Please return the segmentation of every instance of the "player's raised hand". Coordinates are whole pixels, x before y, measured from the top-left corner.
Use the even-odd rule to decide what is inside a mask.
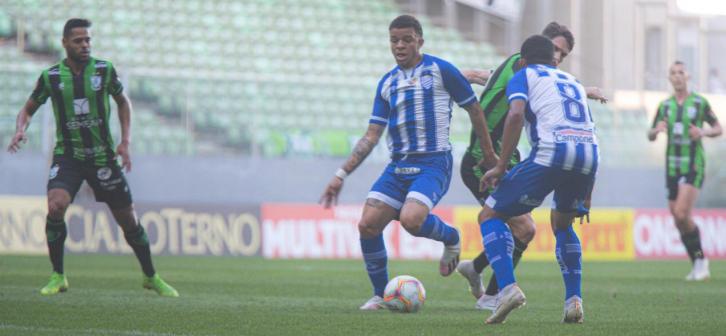
[[[608,102],[608,98],[604,96],[600,88],[596,87],[587,87],[586,90],[587,98],[596,100],[603,104],[605,104]]]
[[[116,153],[120,156],[121,156],[122,162],[122,168],[124,168],[127,173],[131,171],[132,165],[130,157],[129,147],[127,142],[121,142],[117,147]]]
[[[497,165],[487,171],[482,178],[481,183],[480,189],[484,190],[488,188],[493,188],[497,186],[501,178],[505,173],[505,167],[501,165]]]
[[[338,201],[338,197],[343,185],[343,180],[335,175],[326,187],[324,192],[320,198],[319,203],[323,205],[327,209],[333,206],[337,205]]]
[[[7,149],[9,153],[16,153],[21,147],[21,143],[24,144],[27,142],[27,138],[24,131],[20,131],[16,132],[11,141]]]
[[[703,130],[700,128],[690,123],[689,128],[689,137],[692,141],[696,141],[700,140],[703,136]]]

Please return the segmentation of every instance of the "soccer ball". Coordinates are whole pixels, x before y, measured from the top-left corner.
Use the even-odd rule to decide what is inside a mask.
[[[389,281],[384,290],[384,300],[385,304],[391,311],[409,313],[417,312],[423,305],[426,298],[425,290],[421,282],[413,276],[402,275],[394,278]]]

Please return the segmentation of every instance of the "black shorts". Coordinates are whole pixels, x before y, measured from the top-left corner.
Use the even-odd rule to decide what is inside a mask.
[[[488,190],[480,191],[479,187],[480,185],[480,177],[478,177],[475,171],[475,168],[478,163],[474,156],[468,152],[463,156],[460,168],[460,173],[463,181],[466,186],[470,191],[477,201],[483,206],[490,193]]]
[[[98,166],[92,163],[86,162],[73,158],[61,155],[55,155],[50,170],[47,190],[56,189],[63,189],[67,191],[73,199],[80,188],[81,184],[85,180],[93,190],[97,201],[107,203],[111,209],[121,209],[127,207],[132,204],[132,198],[130,190],[121,168],[116,161],[114,161],[105,166]]]
[[[464,183],[481,206],[484,206],[486,200],[489,196],[492,190],[488,190],[480,191],[479,189],[481,178],[487,172],[476,168],[478,161],[468,150],[463,157],[460,167],[460,173]],[[520,162],[521,155],[518,149],[515,150],[510,161],[508,169],[510,169]]]
[[[699,170],[692,170],[690,173],[673,176],[672,177],[668,176],[666,178],[666,185],[668,192],[668,200],[673,201],[677,199],[679,184],[683,183],[688,184],[700,189],[703,183],[704,178],[703,169]]]

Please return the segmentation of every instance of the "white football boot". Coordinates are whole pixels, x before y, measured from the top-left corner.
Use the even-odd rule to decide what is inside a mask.
[[[444,250],[442,256],[440,260],[440,267],[439,271],[442,276],[448,276],[455,271],[459,262],[460,250],[460,241],[455,244],[451,245],[445,245]]]
[[[479,299],[484,293],[484,289],[481,281],[482,279],[480,274],[475,271],[473,261],[469,260],[465,260],[460,262],[456,268],[457,272],[467,279],[469,286],[470,292],[475,298]]]
[[[507,286],[499,292],[498,305],[496,309],[486,321],[486,324],[493,324],[504,323],[509,313],[515,309],[525,305],[526,303],[526,298],[521,290],[516,283],[514,283]]]
[[[710,276],[709,263],[708,259],[704,258],[695,259],[691,272],[686,276],[686,281],[702,281],[707,280]]]
[[[377,295],[376,295],[371,298],[365,303],[361,306],[358,308],[361,310],[377,310],[384,309],[385,307],[385,303],[383,298]]]
[[[583,323],[584,317],[584,312],[581,298],[577,296],[573,296],[565,301],[563,318],[562,321],[564,323]]]
[[[489,295],[483,294],[477,301],[475,308],[481,310],[485,310],[494,311],[497,307],[497,296],[495,295]]]

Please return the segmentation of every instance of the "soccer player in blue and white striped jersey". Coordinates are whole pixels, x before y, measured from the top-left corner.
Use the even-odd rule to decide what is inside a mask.
[[[470,84],[457,68],[440,58],[420,53],[423,42],[423,31],[417,19],[408,15],[402,15],[393,20],[389,27],[391,51],[398,65],[383,76],[377,87],[372,114],[366,134],[356,145],[351,156],[330,181],[320,200],[326,208],[336,203],[345,178],[357,168],[378,142],[385,129],[389,130],[387,138],[392,160],[370,190],[359,225],[361,247],[368,274],[374,290],[374,296],[359,308],[363,310],[375,310],[383,307],[383,292],[388,280],[386,251],[382,231],[391,220],[399,219],[403,227],[414,236],[430,238],[444,243],[444,252],[439,265],[440,275],[447,276],[453,272],[459,260],[460,247],[458,231],[430,212],[448,190],[453,167],[449,137],[453,102],[468,111],[475,132],[479,136],[484,158],[480,164],[491,168],[497,161],[486,126],[486,120]]]
[[[579,323],[583,321],[581,286],[581,245],[572,225],[579,205],[585,200],[594,183],[599,155],[594,123],[587,104],[585,89],[573,76],[552,66],[554,47],[550,39],[541,35],[536,35],[527,39],[522,46],[521,55],[527,66],[515,74],[507,85],[507,93],[510,109],[504,127],[501,156],[496,166],[484,175],[483,180],[489,186],[499,185],[485,203],[481,230],[486,254],[495,273],[500,290],[499,305],[486,323],[502,323],[513,309],[523,305],[526,299],[515,280],[512,261],[513,239],[510,230],[505,223],[509,218],[529,212],[540,205],[548,194],[554,191],[554,201],[551,217],[553,230],[556,238],[556,256],[561,268],[565,285],[565,305],[563,322]],[[505,177],[505,171],[518,142],[524,123],[532,149],[528,159],[516,165]]]

